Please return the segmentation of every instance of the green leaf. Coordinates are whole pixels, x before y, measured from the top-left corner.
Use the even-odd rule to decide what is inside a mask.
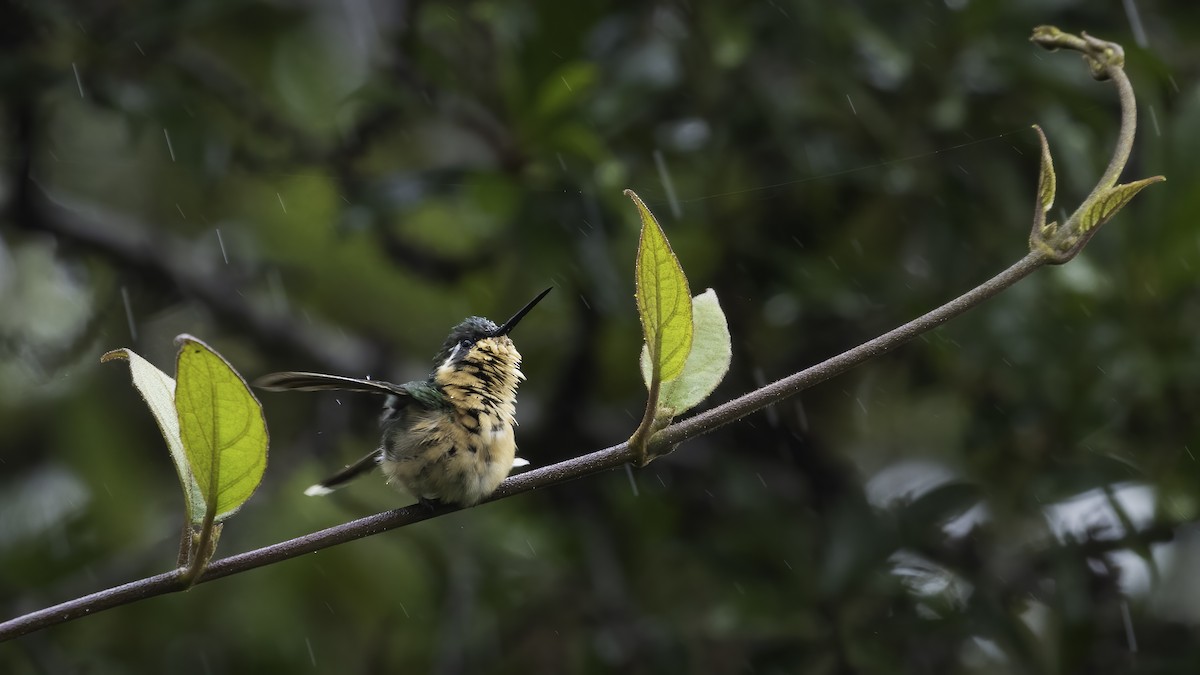
[[[642,226],[636,261],[636,298],[646,344],[651,357],[652,375],[657,375],[659,381],[667,381],[680,375],[691,349],[692,337],[692,307],[690,291],[686,277],[659,224],[640,198],[630,189],[624,193],[633,200],[641,218]]]
[[[1104,191],[1088,203],[1086,208],[1080,217],[1080,233],[1086,233],[1102,225],[1110,219],[1132,199],[1136,194],[1149,185],[1166,180],[1163,176],[1154,176],[1129,183],[1114,186]]]
[[[101,358],[101,363],[121,359],[129,361],[133,384],[145,401],[157,423],[169,450],[183,489],[189,521],[195,523],[203,519],[205,511],[205,501],[198,485],[191,472],[180,433],[180,428],[174,402],[176,381],[130,349],[121,348],[107,352]]]
[[[1038,184],[1038,201],[1040,208],[1040,218],[1044,223],[1044,216],[1053,206],[1056,190],[1056,178],[1047,139],[1039,125],[1032,125],[1039,137],[1041,148],[1041,160]]]
[[[711,288],[692,299],[693,317],[693,341],[691,351],[680,376],[661,385],[659,405],[669,417],[673,417],[694,407],[706,398],[723,379],[729,368],[731,360],[731,339],[726,319],[715,293]],[[648,349],[644,347],[641,356],[641,369],[646,386],[650,387],[651,373]]]
[[[244,381],[226,361],[202,342],[188,335],[181,335],[177,339],[181,346],[177,360],[176,404],[181,438],[193,475],[217,523],[233,514],[253,493],[261,481],[267,461],[268,434],[261,406]]]
[[[1046,216],[1053,205],[1056,191],[1056,181],[1051,154],[1046,137],[1040,126],[1034,124],[1033,128],[1038,134],[1041,150],[1041,157],[1037,193],[1037,200],[1029,242],[1031,251],[1040,251],[1052,259],[1058,259],[1062,254],[1058,249],[1059,230],[1057,221],[1046,223]]]

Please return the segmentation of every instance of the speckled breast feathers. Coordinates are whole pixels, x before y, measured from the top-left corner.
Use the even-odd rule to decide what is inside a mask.
[[[432,375],[432,383],[442,391],[444,404],[434,409],[424,410],[405,420],[397,420],[404,429],[404,433],[386,433],[381,465],[389,480],[398,483],[419,498],[436,499],[466,505],[474,504],[495,490],[512,468],[516,449],[514,432],[516,389],[523,376],[519,369],[521,356],[510,338],[502,335],[483,338],[470,344],[454,345]]]

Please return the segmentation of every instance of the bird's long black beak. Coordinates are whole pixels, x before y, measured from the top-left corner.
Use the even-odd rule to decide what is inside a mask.
[[[552,286],[543,291],[521,309],[507,321],[492,333],[493,336],[501,336],[506,335],[513,330],[523,317],[541,300],[552,290]]]

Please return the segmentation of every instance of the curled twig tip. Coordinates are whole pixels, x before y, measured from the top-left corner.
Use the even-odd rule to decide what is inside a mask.
[[[1124,67],[1124,50],[1119,44],[1103,40],[1083,32],[1078,35],[1066,33],[1054,26],[1043,25],[1035,28],[1030,38],[1031,41],[1048,50],[1069,49],[1080,52],[1087,63],[1093,77],[1098,80],[1106,80],[1112,78],[1112,70]]]
[[[1042,150],[1042,161],[1038,189],[1038,198],[1030,240],[1030,249],[1051,263],[1062,264],[1074,258],[1102,224],[1109,220],[1144,188],[1164,179],[1158,176],[1118,185],[1117,180],[1124,170],[1130,156],[1136,127],[1136,103],[1131,85],[1123,70],[1125,50],[1118,44],[1102,40],[1082,31],[1079,36],[1064,33],[1054,26],[1039,26],[1033,30],[1031,41],[1047,49],[1067,48],[1081,52],[1093,77],[1098,80],[1112,80],[1116,86],[1121,106],[1121,125],[1116,146],[1108,167],[1086,199],[1061,226],[1057,222],[1045,223],[1045,215],[1053,204],[1055,184],[1053,166],[1045,136],[1035,124]]]

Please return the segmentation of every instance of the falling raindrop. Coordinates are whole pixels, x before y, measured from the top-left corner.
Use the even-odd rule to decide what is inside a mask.
[[[769,1],[768,4],[786,18],[791,19],[790,14],[782,7],[774,1]]]
[[[678,201],[670,174],[666,166],[665,161],[660,150],[656,149],[653,154],[654,160],[662,183],[666,192],[672,215],[676,218],[681,218],[681,209]]]
[[[1129,648],[1131,653],[1137,653],[1138,649],[1130,612],[1127,600],[1122,599],[1120,606]]]
[[[84,91],[80,74],[76,64],[73,61],[72,68],[74,73],[81,99],[85,98]]]
[[[286,206],[282,198],[281,193],[277,192],[277,197],[284,213],[286,216],[287,212]]]
[[[768,424],[772,428],[778,428],[781,423],[780,413],[776,406],[768,406],[764,411]],[[768,382],[765,374],[762,368],[757,366],[752,369],[752,374],[756,387],[761,388],[765,386]]]
[[[849,104],[853,114],[857,117],[857,112],[852,100],[848,92],[845,96]]]
[[[224,246],[222,237],[219,228],[215,228],[216,235],[221,253],[225,264],[228,265],[229,263],[228,257]]]
[[[314,668],[317,666],[316,662],[315,655],[310,639],[306,637],[305,642],[308,652],[310,659],[310,661]]]
[[[174,163],[176,159],[168,129],[164,127],[163,130],[164,135],[171,160]]]
[[[1148,106],[1148,110],[1154,130],[1156,137],[1161,137],[1161,132],[1159,124],[1154,106],[1150,105],[1152,106]]]
[[[280,274],[278,269],[271,269],[267,275],[267,282],[270,295],[275,305],[276,310],[280,313],[285,313],[288,309],[289,304],[286,291]]]
[[[131,303],[127,287],[123,286],[121,288],[121,293],[127,317],[128,326],[131,334],[131,339],[136,342],[137,340],[137,332],[132,310]]]
[[[804,410],[804,403],[797,401],[796,404],[796,419],[799,420],[800,427],[800,431],[804,432],[804,434],[808,434],[809,430],[809,412]]]
[[[630,464],[626,462],[625,467],[626,471],[634,497],[639,497],[639,492],[635,477]]]
[[[1135,0],[1123,0],[1124,8],[1135,40],[1139,47],[1148,48],[1148,40]]]

